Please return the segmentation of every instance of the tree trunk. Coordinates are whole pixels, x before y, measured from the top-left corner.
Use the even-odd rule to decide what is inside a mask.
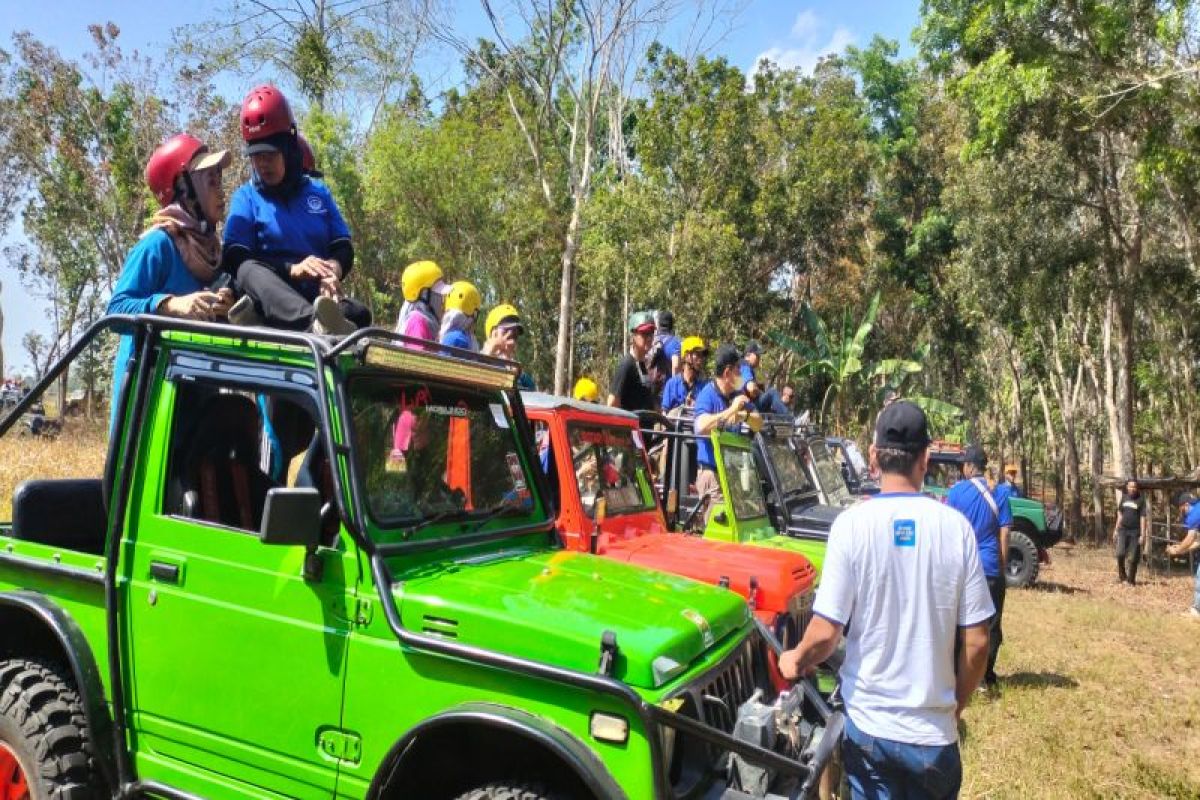
[[[1089,436],[1090,442],[1090,467],[1092,486],[1092,524],[1094,544],[1101,545],[1106,540],[1106,528],[1104,520],[1103,491],[1100,481],[1104,466],[1104,460],[1103,447],[1101,437],[1094,432]]]
[[[567,229],[561,261],[560,304],[555,359],[554,394],[565,395],[568,387],[570,351],[572,346],[574,285],[576,277],[576,261],[582,224],[582,215],[584,199],[584,190],[581,186],[574,194],[572,213]]]

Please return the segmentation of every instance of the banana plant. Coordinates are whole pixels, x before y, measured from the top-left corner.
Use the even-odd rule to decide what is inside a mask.
[[[964,444],[972,439],[969,420],[963,408],[937,398],[919,395],[905,397],[923,410],[929,419],[930,429],[936,438],[955,443]]]
[[[847,310],[843,312],[840,329],[832,335],[826,323],[807,302],[802,308],[802,315],[812,344],[798,340],[785,334],[773,332],[769,336],[774,342],[795,353],[803,360],[797,374],[824,378],[828,383],[822,399],[819,419],[826,424],[830,401],[840,397],[849,386],[859,379],[864,369],[863,356],[868,338],[875,324],[881,294],[875,292],[861,320],[855,326]]]

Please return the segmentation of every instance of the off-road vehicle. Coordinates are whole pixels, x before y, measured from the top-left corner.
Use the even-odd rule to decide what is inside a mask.
[[[798,430],[790,419],[769,419],[752,438],[755,458],[773,523],[781,533],[800,538],[810,538],[826,541],[833,522],[841,511],[854,501],[842,484],[822,439]]]
[[[815,568],[801,553],[770,551],[733,542],[722,542],[669,531],[656,496],[637,416],[623,410],[536,392],[523,392],[522,398],[535,433],[540,458],[550,478],[550,491],[554,495],[557,524],[566,547],[685,576],[707,583],[724,585],[747,598],[752,609],[786,647],[797,643],[811,613]]]
[[[773,524],[749,432],[714,431],[707,437],[712,441],[723,498],[719,500],[701,496],[696,489],[696,438],[693,420],[690,412],[672,417],[641,414],[643,435],[661,451],[661,468],[657,484],[669,525],[678,530],[700,533],[707,539],[744,543],[801,553],[813,563],[819,575],[823,563],[829,524],[818,517],[806,523],[806,535],[801,538],[786,535]]]
[[[13,492],[11,520],[0,528],[0,784],[9,797],[322,798],[568,798],[794,797],[835,747],[839,725],[810,683],[779,693],[769,678],[774,639],[732,591],[562,548],[553,524],[516,383],[518,366],[369,328],[340,340],[287,332],[148,317],[113,317],[98,323],[1,422],[1,437],[74,358],[115,327],[131,339],[129,371],[116,379],[113,437],[94,477],[28,477]],[[82,455],[55,465],[62,472],[87,467]],[[23,440],[24,448],[63,446],[60,440]]]

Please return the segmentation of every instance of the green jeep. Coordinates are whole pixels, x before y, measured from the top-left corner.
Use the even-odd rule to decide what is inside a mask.
[[[279,331],[144,317],[113,317],[98,323],[0,423],[1,437],[66,369],[93,369],[102,339],[120,331],[132,347],[130,370],[118,383],[112,436],[103,457],[85,458],[84,446],[107,438],[69,424],[59,440],[23,440],[21,456],[74,439],[80,455],[55,461],[56,477],[30,476],[13,491],[11,521],[0,526],[0,795],[6,798],[509,798],[794,797],[807,795],[837,742],[841,724],[808,681],[781,693],[769,679],[774,643],[737,594],[560,547],[516,383],[517,365],[370,329],[340,340]]]
[[[697,493],[695,483],[697,471],[694,421],[689,411],[681,415],[668,417],[658,414],[641,414],[644,435],[648,441],[659,440],[655,447],[663,449],[658,487],[669,527],[721,541],[739,542],[802,553],[812,562],[819,575],[822,568],[830,521],[817,516],[806,520],[801,531],[780,531],[773,523],[751,440],[746,434],[730,431],[713,431],[710,435],[724,501],[715,503]]]

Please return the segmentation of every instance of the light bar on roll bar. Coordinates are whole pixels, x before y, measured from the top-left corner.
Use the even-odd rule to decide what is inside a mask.
[[[456,348],[446,348],[443,353],[398,343],[367,340],[360,344],[357,356],[362,364],[383,369],[401,371],[431,379],[447,378],[493,389],[510,390],[515,388],[520,369],[516,363],[495,359],[490,363],[475,359],[469,360],[455,357]]]

